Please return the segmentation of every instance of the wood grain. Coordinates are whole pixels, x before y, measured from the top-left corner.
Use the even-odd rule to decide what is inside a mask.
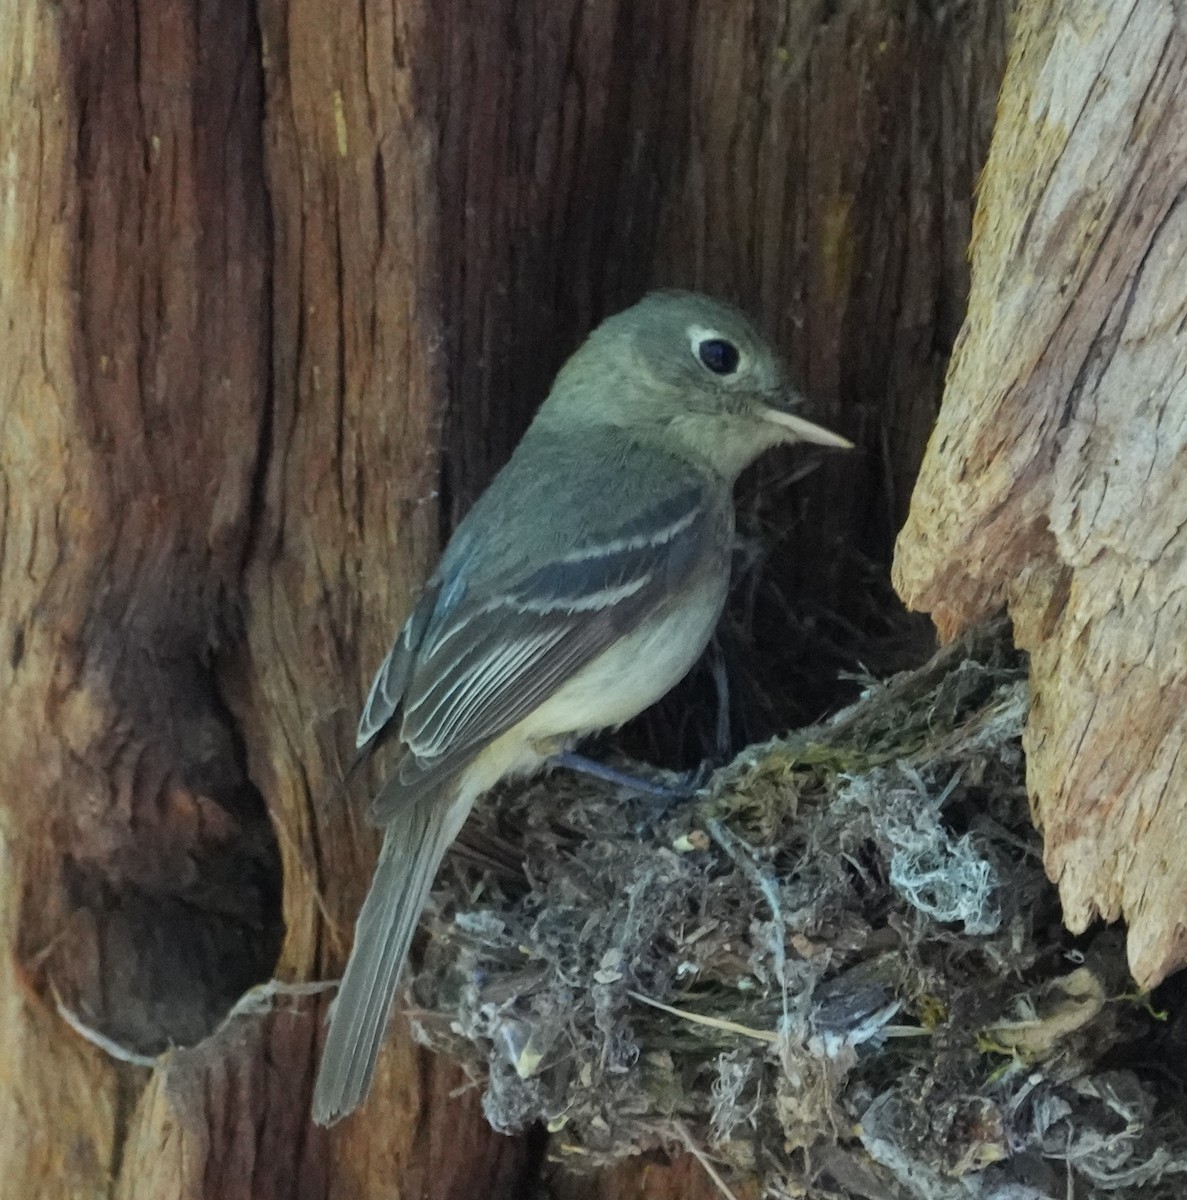
[[[423,1054],[397,1017],[368,1108],[328,1134],[305,1121],[325,999],[280,991],[221,1024],[242,989],[273,974],[290,983],[333,977],[343,963],[375,848],[354,804],[337,790],[360,697],[448,528],[506,457],[560,362],[598,317],[657,285],[698,286],[742,302],[763,320],[795,364],[820,413],[874,448],[847,467],[822,469],[777,515],[798,550],[776,554],[771,569],[786,586],[843,607],[858,585],[840,543],[885,558],[963,310],[972,186],[987,142],[1006,38],[1004,3],[881,2],[569,1],[262,0],[257,10],[226,0],[0,0],[0,181],[0,654],[3,892],[0,896],[0,1174],[17,1195],[153,1197],[519,1197],[539,1186],[541,1138],[497,1138],[454,1069]],[[589,1182],[552,1178],[554,1194],[716,1196],[698,1163],[629,1162]],[[140,1060],[174,1046],[149,1068],[116,1058],[70,1028],[55,1009],[59,998],[78,1023]]]
[[[1058,881],[1069,927],[1080,931],[1098,917],[1128,920],[1130,964],[1139,983],[1149,987],[1187,960],[1187,868],[1175,851],[1186,822],[1187,761],[1183,759],[1187,573],[1181,499],[1187,475],[1187,351],[1184,347],[1187,155],[1184,74],[1187,34],[1178,6],[1154,0],[1107,4],[1083,0],[1033,0],[1022,7],[976,218],[971,301],[895,563],[895,582],[911,605],[930,611],[946,637],[1006,603],[1020,643],[1032,654],[1033,708],[1027,734],[1029,787],[1051,877]]]

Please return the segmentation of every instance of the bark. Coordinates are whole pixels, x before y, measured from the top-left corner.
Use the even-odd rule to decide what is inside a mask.
[[[1044,831],[1047,870],[1059,884],[1067,923],[1078,932],[1095,919],[1127,919],[1130,963],[1138,982],[1149,987],[1187,959],[1187,866],[1169,848],[1181,839],[1187,771],[1183,756],[1187,629],[1182,499],[1187,443],[1184,256],[1187,220],[1181,201],[1187,181],[1186,30],[1179,6],[1162,0],[1035,0],[1022,6],[977,215],[969,312],[949,374],[944,404],[898,546],[895,581],[911,605],[929,610],[946,637],[1006,603],[1019,641],[1032,655],[1033,708],[1027,732],[1028,782],[1035,818]]]
[[[503,460],[562,358],[597,317],[658,284],[698,285],[740,301],[762,318],[798,366],[821,414],[875,448],[858,466],[818,471],[802,500],[816,512],[784,573],[789,589],[810,579],[824,604],[853,591],[854,575],[832,553],[838,537],[883,555],[935,405],[947,349],[963,308],[969,199],[989,127],[1005,35],[1000,3],[759,4],[501,0],[495,4],[262,0],[258,12],[226,0],[69,0],[61,4],[0,0],[1,179],[0,324],[0,689],[9,704],[0,739],[3,851],[0,1172],[13,1194],[155,1196],[522,1196],[538,1167],[536,1142],[493,1136],[453,1067],[423,1055],[398,1017],[366,1112],[326,1135],[306,1121],[324,997],[274,992],[223,1021],[244,988],[273,976],[292,984],[335,976],[343,961],[376,846],[339,784],[360,698],[447,526]],[[715,1195],[699,1165],[633,1162],[592,1180],[557,1179],[562,1195]]]
[[[426,305],[434,281],[431,164],[420,128],[399,124],[411,100],[386,40],[369,79],[357,71],[363,34],[356,16],[335,30],[318,10],[270,14],[261,27],[242,4],[8,6],[13,133],[4,252],[6,308],[4,574],[11,721],[4,729],[9,954],[20,965],[5,1007],[6,1096],[6,1190],[44,1196],[90,1193],[107,1178],[119,1196],[364,1196],[395,1177],[418,1194],[456,1197],[512,1191],[524,1150],[486,1129],[474,1094],[451,1102],[458,1072],[427,1060],[398,1035],[374,1097],[384,1133],[357,1124],[333,1139],[308,1127],[308,1090],[322,1010],[307,1000],[282,998],[208,1036],[246,987],[274,973],[286,980],[331,977],[340,961],[372,849],[337,792],[347,709],[435,547],[435,429],[442,392]],[[53,1016],[56,996],[80,1025],[136,1057],[181,1044],[151,1072],[120,1066]],[[367,123],[368,83],[378,91],[385,129]],[[378,141],[400,167],[376,178]],[[336,890],[333,923],[326,923],[322,881]],[[384,206],[425,217],[389,224]]]

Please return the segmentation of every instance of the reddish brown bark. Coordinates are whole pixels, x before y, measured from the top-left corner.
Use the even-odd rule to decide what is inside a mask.
[[[324,1000],[281,994],[208,1037],[244,986],[273,974],[292,983],[334,975],[342,963],[375,844],[338,786],[359,699],[450,521],[505,457],[560,361],[594,319],[655,284],[692,284],[742,301],[777,335],[825,415],[875,448],[856,467],[819,472],[804,494],[815,515],[775,569],[788,588],[809,582],[823,604],[851,594],[855,579],[832,549],[840,538],[883,553],[937,397],[946,351],[963,307],[969,198],[988,130],[1005,33],[1000,4],[748,4],[466,2],[263,0],[257,13],[228,2],[77,0],[0,5],[4,219],[0,224],[0,686],[9,715],[0,734],[4,856],[0,1173],[19,1194],[155,1196],[520,1196],[537,1168],[535,1145],[491,1134],[453,1069],[418,1052],[398,1018],[367,1110],[328,1134],[305,1120]],[[714,1196],[697,1163],[631,1163],[589,1182],[558,1181],[560,1194]],[[142,1056],[185,1042],[149,1069],[117,1063],[58,1016],[55,996],[80,1026]]]

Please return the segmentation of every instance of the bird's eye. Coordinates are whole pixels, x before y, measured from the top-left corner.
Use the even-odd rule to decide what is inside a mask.
[[[733,343],[719,338],[707,338],[699,342],[696,348],[698,357],[702,364],[713,373],[722,376],[732,375],[737,369],[740,359],[739,351]]]

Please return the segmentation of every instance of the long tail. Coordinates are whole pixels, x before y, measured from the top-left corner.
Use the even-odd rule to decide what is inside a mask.
[[[313,1117],[318,1124],[329,1125],[354,1111],[368,1092],[401,969],[438,866],[464,820],[469,806],[439,795],[400,808],[389,821],[374,878],[357,922],[354,945],[332,1011],[314,1092]]]

